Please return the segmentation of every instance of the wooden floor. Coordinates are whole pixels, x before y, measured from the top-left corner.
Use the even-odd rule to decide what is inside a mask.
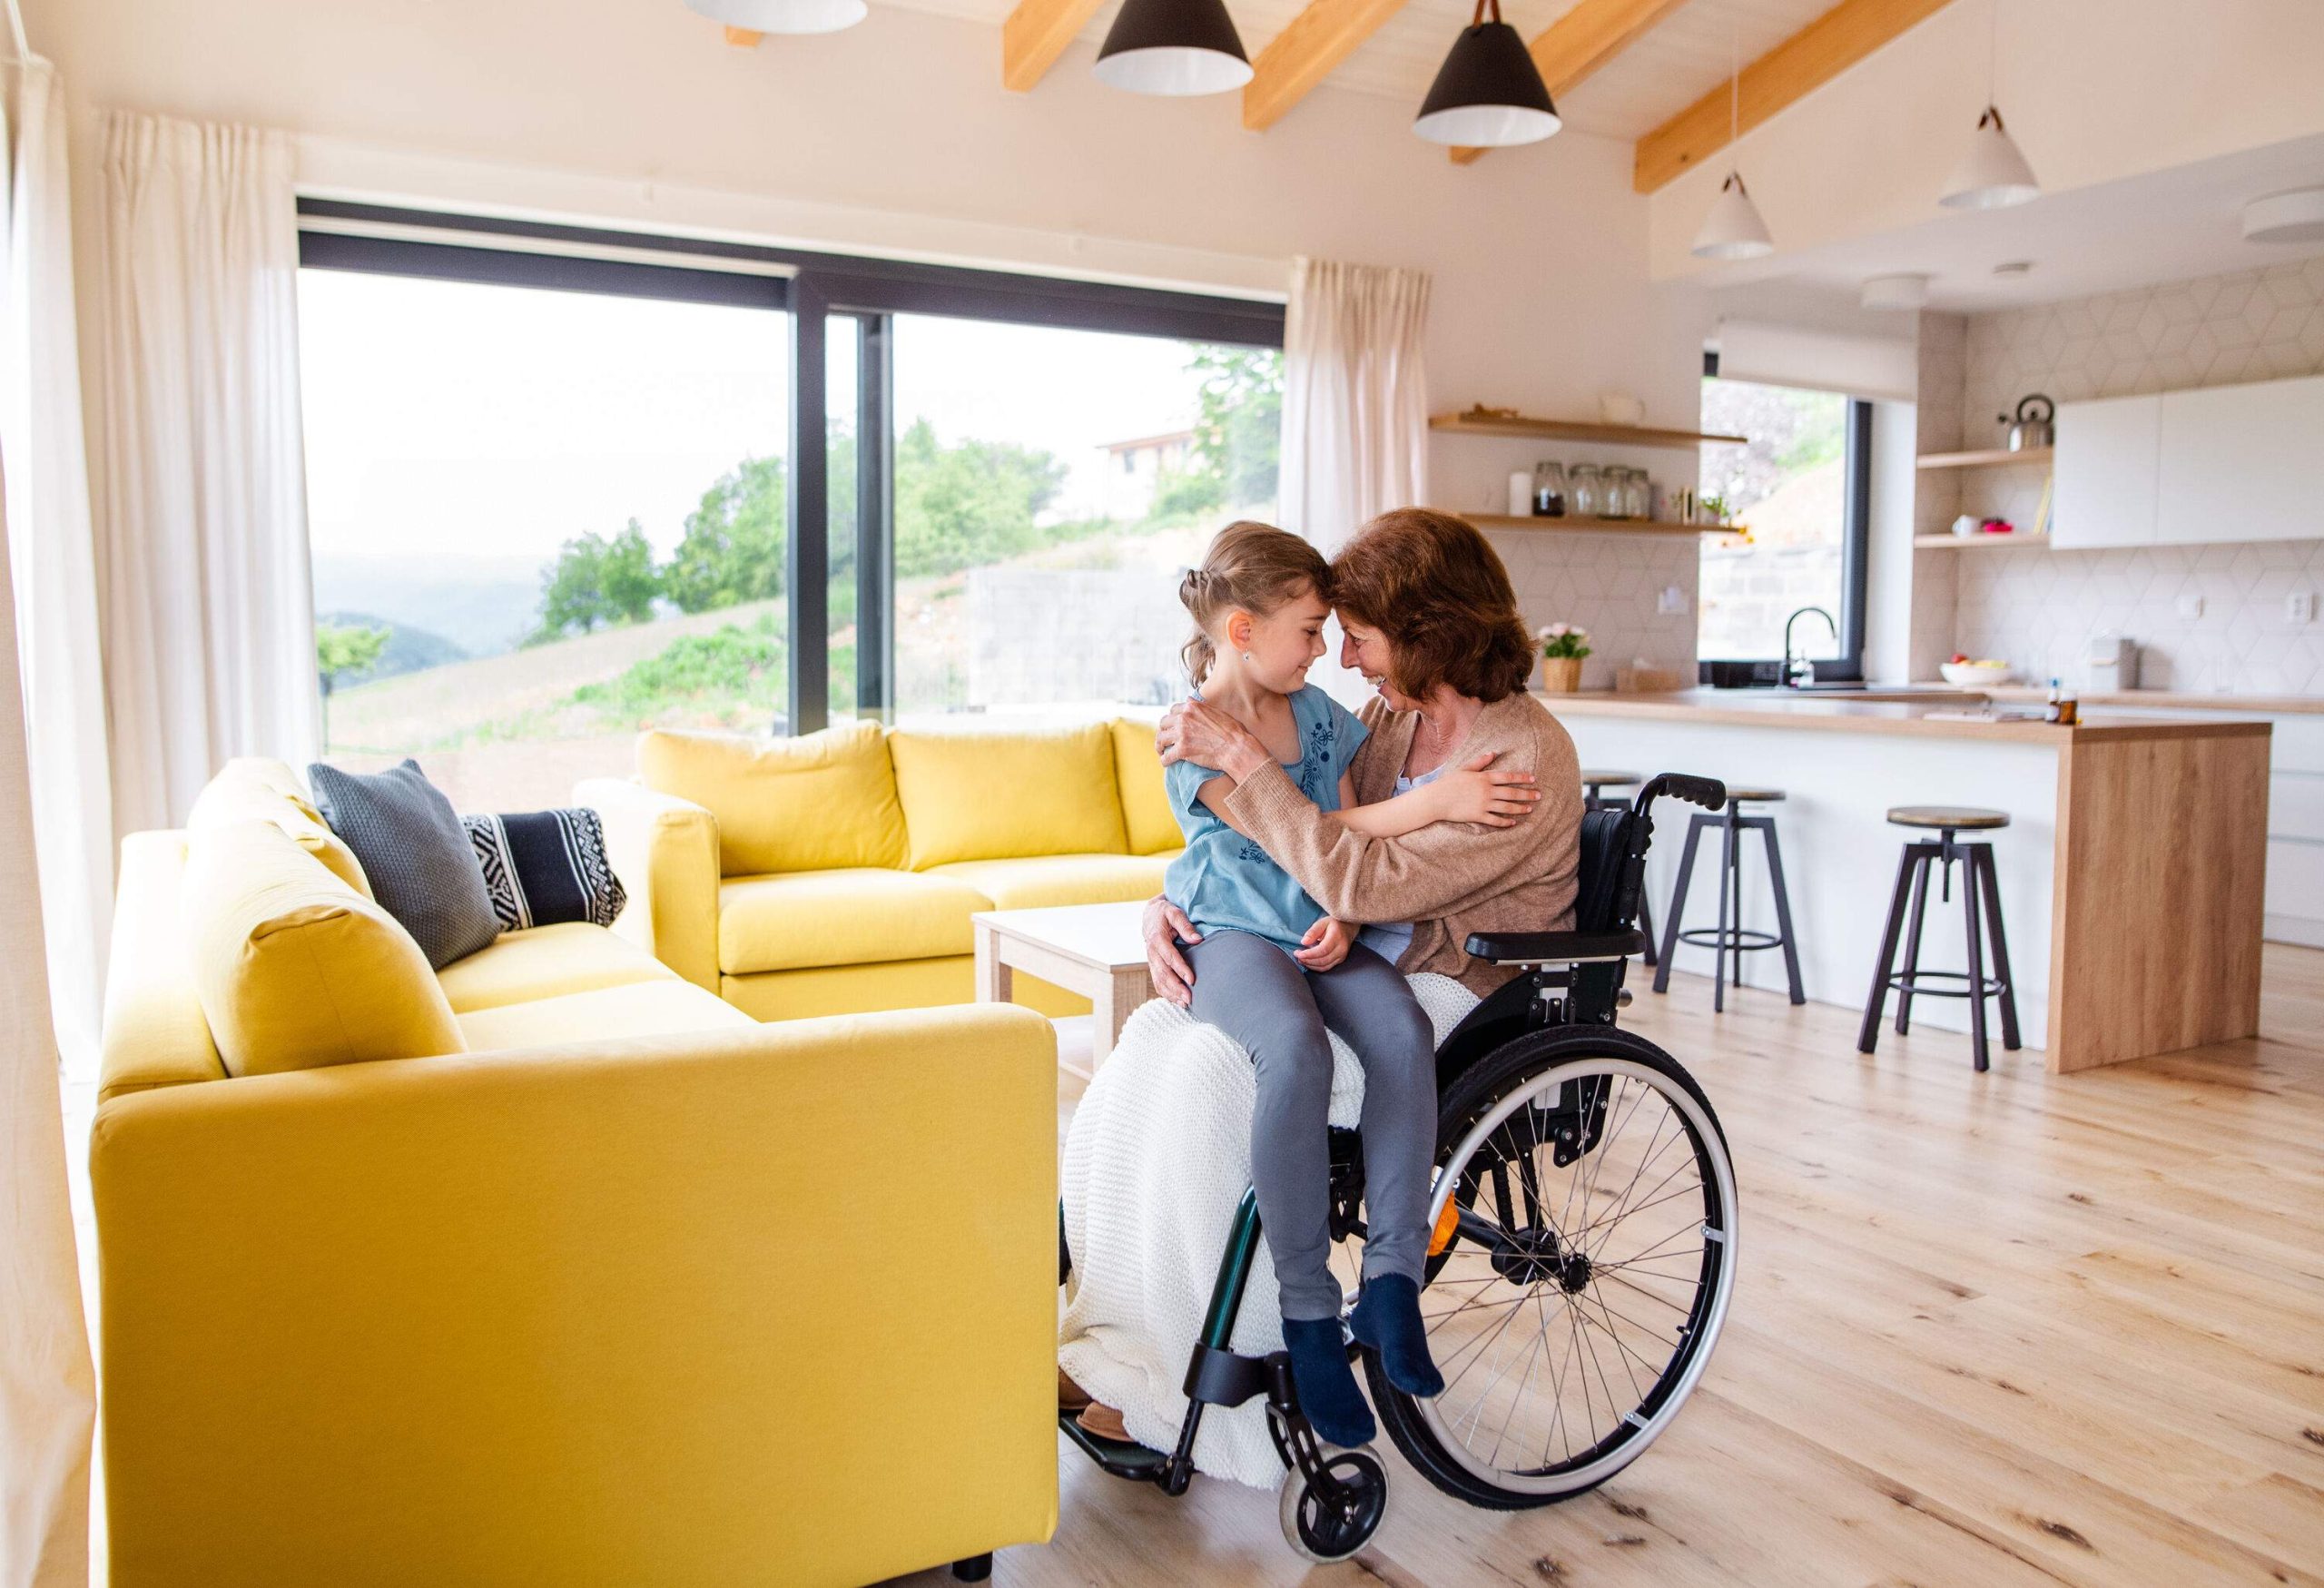
[[[1282,1543],[1274,1496],[1202,1477],[1182,1500],[1104,1475],[1060,1441],[1061,1522],[1051,1544],[1001,1552],[993,1581],[1003,1585],[1255,1583],[1526,1584],[2136,1584],[2324,1583],[2324,952],[2270,947],[2260,1038],[2069,1076],[2047,1077],[2038,1054],[1996,1055],[1993,1073],[1974,1074],[1963,1036],[1928,1030],[1858,1056],[1847,1011],[1746,991],[1713,1017],[1707,981],[1679,977],[1667,999],[1644,994],[1625,1019],[1692,1067],[1721,1116],[1739,1168],[1741,1277],[1729,1322],[1701,1386],[1664,1438],[1612,1484],[1566,1505],[1509,1514],[1471,1509],[1434,1490],[1380,1441],[1393,1471],[1389,1518],[1355,1562],[1312,1568]]]

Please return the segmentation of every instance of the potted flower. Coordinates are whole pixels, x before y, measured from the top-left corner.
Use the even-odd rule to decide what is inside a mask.
[[[1561,621],[1541,628],[1536,636],[1543,656],[1543,688],[1551,693],[1574,693],[1580,690],[1582,660],[1590,654],[1586,629]]]

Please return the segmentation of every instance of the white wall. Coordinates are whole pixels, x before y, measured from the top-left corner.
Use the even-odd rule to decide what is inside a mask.
[[[1265,135],[1242,131],[1236,95],[1171,103],[1107,90],[1089,76],[1089,49],[1077,44],[1028,96],[1001,89],[998,28],[885,7],[844,34],[735,49],[678,0],[24,0],[34,45],[59,64],[72,112],[84,349],[95,348],[94,168],[98,107],[117,106],[284,127],[301,135],[303,181],[333,192],[602,218],[621,222],[1231,291],[1282,293],[1294,254],[1426,268],[1435,278],[1427,354],[1434,409],[1482,402],[1587,417],[1604,389],[1641,396],[1655,424],[1692,424],[1707,311],[1691,285],[1656,289],[1646,279],[1647,201],[1630,191],[1630,146],[1574,133],[1461,169],[1408,131],[1413,106],[1325,87]],[[1438,439],[1433,497],[1472,508],[1500,498],[1512,444]],[[1524,590],[1538,622],[1597,614],[1546,608],[1551,595]],[[1651,459],[1660,473],[1692,461],[1663,453]]]
[[[1691,417],[1703,325],[1699,298],[1649,289],[1644,275],[1646,203],[1628,190],[1628,145],[1569,133],[1534,152],[1458,169],[1409,132],[1411,106],[1325,87],[1267,134],[1243,132],[1236,96],[1173,103],[1109,91],[1089,77],[1088,50],[1077,45],[1028,96],[1000,88],[997,28],[881,7],[848,33],[735,50],[677,0],[576,0],[560,6],[506,0],[216,0],[199,6],[136,0],[25,0],[33,41],[64,74],[84,183],[96,150],[93,106],[115,105],[283,126],[311,137],[531,172],[461,173],[441,162],[362,160],[348,150],[318,149],[323,173],[396,185],[399,169],[436,197],[455,180],[505,195],[527,175],[536,204],[638,221],[742,226],[775,219],[798,241],[970,252],[988,261],[1168,274],[1187,284],[1281,287],[1294,253],[1428,268],[1436,278],[1429,354],[1434,405],[1522,404],[1537,410],[1588,412],[1602,387],[1637,391],[1666,423]]]
[[[1967,0],[1945,7],[1743,138],[1739,165],[1779,249],[1786,252],[1888,232],[1943,214],[1935,201],[1986,100],[1989,21],[2001,5],[1997,103],[2046,192],[2053,193],[2324,132],[2324,95],[2317,74],[2324,56],[2324,4],[2302,0]],[[1723,151],[1652,196],[1652,271],[1659,280],[1692,275],[1705,267],[1687,252],[1733,156]]]

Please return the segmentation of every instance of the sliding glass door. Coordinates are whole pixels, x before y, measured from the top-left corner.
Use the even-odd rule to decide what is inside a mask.
[[[302,202],[301,337],[319,677],[333,759],[361,768],[415,755],[465,809],[562,804],[580,776],[626,774],[642,727],[806,733],[834,718],[1019,710],[1075,712],[1168,699],[1178,686],[1177,577],[1221,522],[1275,513],[1282,310],[1273,304],[310,200]]]

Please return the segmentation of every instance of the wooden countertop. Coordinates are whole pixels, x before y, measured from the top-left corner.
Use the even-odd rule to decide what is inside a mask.
[[[1774,690],[1690,690],[1659,694],[1597,691],[1535,695],[1559,716],[1612,716],[1797,729],[1946,737],[2043,745],[2059,748],[2083,742],[2240,736],[2269,734],[2269,723],[2222,718],[2132,718],[2087,715],[2073,727],[2026,720],[1970,721],[1931,715],[1931,712],[1975,708],[1976,696],[1960,695],[1958,706],[1893,700],[1788,695]]]
[[[2324,715],[2324,695],[2240,695],[2158,689],[2137,689],[2119,692],[2083,693],[2078,696],[2083,705],[2156,707],[2175,710],[2229,711],[2289,715],[2302,714]],[[2046,686],[2001,685],[1974,692],[2007,704],[2037,703],[2046,700]],[[1911,687],[1946,690],[1954,687],[1941,683]]]

